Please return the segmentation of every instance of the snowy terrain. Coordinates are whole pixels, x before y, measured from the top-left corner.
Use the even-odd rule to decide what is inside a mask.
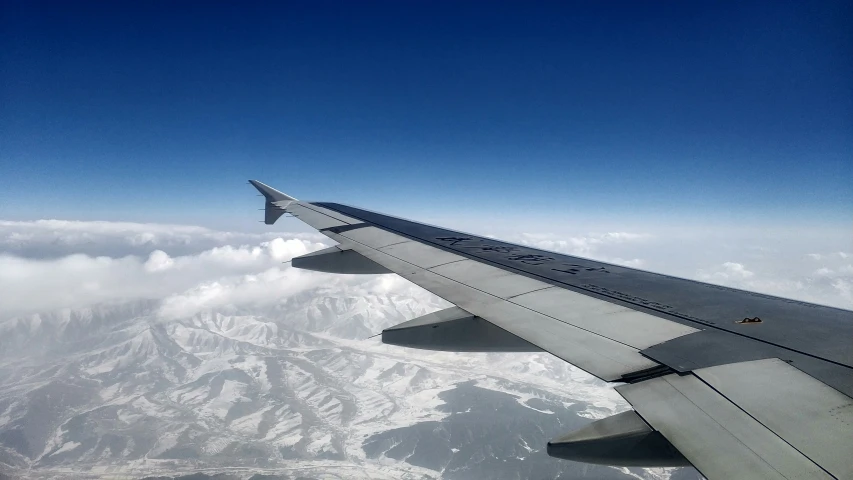
[[[339,478],[521,478],[533,477],[666,478],[670,472],[614,469],[553,460],[543,453],[549,438],[628,407],[610,388],[547,354],[460,354],[403,349],[366,338],[382,328],[447,306],[429,293],[410,288],[409,295],[375,294],[353,297],[329,287],[317,287],[255,311],[203,311],[186,318],[162,320],[160,302],[144,301],[63,310],[15,318],[0,324],[0,384],[0,464],[7,475],[33,478],[174,476],[198,472],[251,476],[255,474]]]
[[[377,478],[520,479],[529,478],[696,479],[694,469],[623,469],[558,461],[544,454],[547,441],[591,422],[629,408],[627,403],[607,385],[547,354],[455,354],[386,346],[372,336],[387,327],[448,306],[445,302],[394,275],[340,276],[297,270],[282,262],[330,244],[319,234],[239,234],[192,226],[47,220],[32,222],[0,222],[0,478],[168,478],[237,480]],[[564,235],[522,235],[517,242],[764,292],[849,307],[853,256],[831,242],[781,243],[758,236],[723,242],[661,234],[608,233]]]

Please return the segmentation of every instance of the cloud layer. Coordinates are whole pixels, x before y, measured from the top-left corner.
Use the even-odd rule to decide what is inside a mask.
[[[296,270],[281,262],[331,244],[329,240],[319,235],[289,234],[245,234],[217,231],[194,226],[101,222],[43,220],[32,222],[0,222],[0,320],[42,311],[145,298],[161,300],[163,318],[186,316],[205,309],[241,308],[275,303],[276,299],[319,286],[351,292],[380,290],[399,292],[418,288],[395,276],[338,276]],[[853,307],[853,254],[830,250],[827,245],[771,242],[761,238],[729,237],[724,243],[717,238],[680,238],[648,232],[606,232],[562,237],[545,233],[523,233],[507,240],[541,248],[709,282],[846,308]]]
[[[849,261],[850,255],[844,252],[821,254],[809,254],[805,256],[812,261],[812,266],[804,265],[802,273],[796,276],[784,277],[753,271],[743,264],[734,262],[726,262],[698,271],[696,278],[701,281],[766,293],[849,309],[853,308],[853,264]]]
[[[520,244],[551,251],[589,258],[635,268],[641,268],[645,262],[640,258],[626,259],[619,256],[611,256],[606,252],[627,251],[625,247],[641,245],[646,241],[654,238],[649,234],[624,232],[609,232],[605,233],[594,233],[583,235],[572,235],[561,238],[554,234],[523,233],[515,241]]]
[[[281,237],[319,241],[326,238],[319,234],[301,234],[274,232],[258,234],[212,230],[204,227],[185,225],[98,221],[43,220],[31,221],[0,221],[0,252],[17,256],[40,259],[57,257],[79,253],[95,256],[120,257],[130,255],[147,255],[155,249],[167,251],[171,255],[184,255],[201,252],[218,246],[255,244]]]
[[[228,245],[211,248],[194,254],[173,256],[161,249],[152,250],[148,255],[99,256],[77,253],[56,258],[35,259],[0,253],[0,320],[20,315],[63,308],[81,307],[98,303],[143,299],[163,299],[184,292],[196,292],[196,295],[210,297],[213,293],[204,286],[224,282],[232,286],[239,283],[236,279],[255,277],[257,285],[280,286],[279,273],[287,271],[291,277],[288,285],[306,285],[313,283],[305,279],[316,277],[308,273],[281,266],[283,261],[322,248],[325,244],[305,239],[280,237],[253,245]],[[195,242],[196,238],[189,236],[190,242]]]

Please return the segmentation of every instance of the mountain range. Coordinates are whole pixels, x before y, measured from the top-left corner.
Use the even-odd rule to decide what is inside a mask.
[[[271,305],[249,309],[227,306],[181,318],[165,318],[159,300],[137,300],[16,317],[0,325],[0,473],[10,478],[147,478],[288,479],[292,478],[519,479],[527,478],[668,479],[700,478],[694,469],[632,469],[580,464],[549,458],[544,451],[547,440],[629,407],[610,387],[548,354],[464,354],[422,351],[384,345],[372,336],[387,327],[447,306],[443,301],[425,292],[414,297],[395,294],[348,295],[338,288],[322,286],[284,298]]]

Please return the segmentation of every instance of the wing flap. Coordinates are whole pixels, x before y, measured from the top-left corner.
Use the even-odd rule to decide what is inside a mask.
[[[695,376],[674,374],[620,387],[616,389],[653,428],[659,431],[707,478],[815,479],[832,479],[830,475],[796,449]]]
[[[525,308],[505,301],[467,305],[466,309],[566,361],[606,381],[618,381],[631,374],[657,367],[657,363],[641,355],[636,349],[575,327]]]
[[[853,452],[853,400],[783,361],[776,358],[723,365],[695,370],[695,374],[754,418],[838,478],[853,478],[853,462],[850,457]]]

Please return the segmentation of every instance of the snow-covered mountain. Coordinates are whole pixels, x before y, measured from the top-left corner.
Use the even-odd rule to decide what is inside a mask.
[[[364,276],[334,275],[295,269],[285,264],[290,259],[331,245],[321,234],[226,232],[196,226],[55,220],[0,221],[0,478],[115,478],[174,477],[231,479],[340,478],[697,478],[695,470],[632,470],[585,465],[552,459],[544,453],[545,442],[588,422],[629,408],[613,389],[547,354],[461,354],[423,351],[383,345],[371,336],[392,325],[450,305],[395,275]],[[721,284],[850,308],[852,257],[837,235],[798,236],[788,244],[739,227],[737,232],[666,230],[648,233],[627,231],[521,234],[510,241]]]
[[[137,301],[18,317],[0,325],[0,472],[11,477],[36,478],[180,476],[199,473],[261,478],[668,478],[672,470],[615,469],[554,460],[543,453],[546,441],[590,421],[627,408],[617,393],[548,354],[460,354],[422,351],[388,346],[371,337],[386,327],[447,306],[432,295],[364,294],[348,296],[331,287],[318,287],[251,310],[231,306],[175,319],[161,316],[161,301]]]

